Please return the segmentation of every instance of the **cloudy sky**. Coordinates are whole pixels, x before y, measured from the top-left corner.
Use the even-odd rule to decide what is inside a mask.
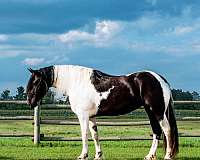
[[[15,88],[20,85],[25,85],[29,77],[27,67],[37,68],[57,64],[75,64],[82,65],[99,69],[111,74],[124,74],[144,70],[152,70],[161,74],[171,83],[172,88],[181,88],[185,90],[193,90],[200,91],[200,1],[194,0],[91,0],[0,0],[0,7],[0,91],[8,88],[14,92]]]

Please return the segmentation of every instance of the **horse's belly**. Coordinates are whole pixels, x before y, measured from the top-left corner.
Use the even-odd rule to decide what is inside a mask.
[[[138,106],[136,107],[137,106],[127,105],[117,105],[113,106],[105,106],[99,109],[96,115],[97,116],[114,116],[121,115],[129,113],[134,110],[138,108]]]
[[[139,99],[138,99],[132,95],[128,92],[124,93],[120,92],[113,92],[106,98],[108,99],[102,99],[99,106],[98,105],[98,110],[96,116],[114,116],[119,115],[126,114],[140,107],[141,106],[140,103]]]

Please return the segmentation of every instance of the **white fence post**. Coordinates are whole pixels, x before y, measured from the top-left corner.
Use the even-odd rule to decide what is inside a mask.
[[[40,143],[40,105],[39,105],[35,107],[34,110],[34,144],[37,145]]]

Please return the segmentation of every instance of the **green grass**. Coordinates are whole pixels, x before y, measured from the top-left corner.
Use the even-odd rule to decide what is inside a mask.
[[[121,126],[121,127],[117,126],[117,127],[102,126],[98,126],[99,133],[101,137],[116,136],[144,136],[149,137],[150,134],[152,134],[151,127],[149,126],[139,126],[129,127],[131,126],[125,127]],[[32,134],[33,130],[32,121],[25,120],[19,121],[7,120],[9,121],[0,121],[0,134]],[[42,133],[48,136],[60,136],[73,137],[80,136],[80,126],[68,126],[62,125],[64,126],[54,125],[41,125],[41,133]],[[200,122],[198,121],[178,121],[178,123],[179,133],[183,135],[200,135],[200,125],[199,127]]]
[[[67,160],[74,159],[78,156],[81,151],[81,142],[42,142],[38,147],[34,146],[30,138],[0,138],[0,159],[14,159],[55,159],[60,160],[65,159]],[[151,141],[121,141],[119,142],[101,142],[102,147],[105,159],[112,160],[112,159],[116,160],[120,159],[129,160],[143,159],[143,157],[147,154],[149,150],[151,145]],[[119,136],[139,136],[148,137],[152,133],[150,126],[123,127],[108,127],[98,126],[100,137]],[[180,138],[180,152],[177,159],[182,160],[195,160],[200,159],[200,138]],[[33,128],[30,121],[0,121],[0,133],[8,134],[32,134]],[[47,125],[41,125],[41,133],[43,133],[47,136],[80,137],[80,126],[69,126]],[[200,127],[198,121],[191,121],[189,122],[183,121],[178,123],[179,133],[186,135],[200,135]],[[163,159],[164,153],[162,146],[162,140],[157,151],[157,159]],[[93,142],[89,142],[89,159],[92,159],[94,155],[94,147]]]
[[[38,147],[34,146],[30,139],[24,138],[2,138],[0,141],[1,150],[0,155],[0,159],[54,159],[58,160],[67,159],[65,160],[75,159],[79,154],[81,150],[81,142],[42,142]],[[125,159],[129,160],[133,159],[142,159],[148,153],[151,143],[150,141],[128,141],[124,142],[101,142],[102,147],[105,159],[110,159],[108,160],[117,159]],[[188,160],[188,159],[192,160],[196,160],[200,158],[200,138],[180,138],[180,152],[177,158],[181,160],[183,159]],[[157,158],[161,160],[164,155],[164,152],[162,146],[160,145],[157,152]],[[89,159],[92,159],[94,155],[94,147],[92,141],[88,144],[90,145],[89,150],[90,150]]]

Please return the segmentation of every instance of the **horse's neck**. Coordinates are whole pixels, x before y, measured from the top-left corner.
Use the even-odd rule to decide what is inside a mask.
[[[76,90],[76,89],[81,87],[83,85],[87,83],[89,83],[90,78],[92,71],[92,69],[84,67],[79,66],[67,65],[57,65],[55,66],[54,75],[55,75],[54,82],[54,87],[58,88],[57,89],[65,94],[69,95],[69,94],[72,90]]]

